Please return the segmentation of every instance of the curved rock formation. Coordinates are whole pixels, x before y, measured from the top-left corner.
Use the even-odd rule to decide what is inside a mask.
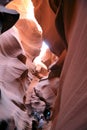
[[[0,128],[4,124],[6,128],[14,129],[23,130],[21,129],[34,130],[44,129],[47,130],[87,130],[87,114],[86,116],[87,108],[87,48],[87,0],[65,0],[67,1],[61,0],[32,0],[34,6],[35,16],[43,31],[44,32],[40,34],[38,31],[37,26],[38,25],[33,23],[26,18],[26,16],[19,19],[18,23],[16,25],[17,30],[13,31],[12,29],[4,33],[0,36],[0,58],[2,62],[0,62],[0,90],[0,119],[1,123]],[[31,79],[29,68],[31,64],[34,57],[38,54],[42,40],[42,36],[49,46],[51,51],[55,53],[59,58],[57,62],[52,65],[49,69],[51,70],[50,74],[46,77],[41,79],[41,80],[34,76]],[[32,57],[30,63],[26,61],[25,55],[27,57],[27,61],[30,60],[28,54],[29,52]],[[33,33],[28,31],[29,27],[33,28]],[[27,45],[29,44],[32,43],[32,47]],[[20,3],[22,1],[13,0]],[[35,30],[35,38],[33,36]],[[26,63],[29,65],[27,69]],[[14,31],[18,31],[18,35],[16,32]],[[30,37],[28,38],[28,32]],[[26,48],[26,46],[32,48]],[[12,44],[14,44],[14,49]],[[12,128],[10,126],[12,123]],[[23,25],[26,23],[26,26]]]
[[[51,130],[75,130],[75,129],[79,130],[83,130],[87,129],[87,117],[85,113],[87,112],[87,106],[86,108],[87,100],[86,102],[87,97],[86,90],[87,81],[86,78],[87,68],[87,64],[86,60],[87,60],[86,56],[87,50],[87,32],[87,19],[86,15],[87,9],[87,1],[85,0],[78,1],[78,0],[72,1],[74,0],[69,1],[69,0],[64,1],[64,0],[55,1],[53,0],[49,0],[53,11],[57,14],[55,18],[49,16],[49,11],[47,0],[38,2],[34,0],[32,0],[34,4],[35,8],[35,15],[37,19],[41,25],[44,33],[48,36],[48,34],[46,30],[51,24],[51,19],[49,23],[49,17],[54,20],[56,24],[56,28],[58,32],[57,39],[60,36],[64,42],[64,44],[68,46],[67,53],[64,64],[62,72],[60,79],[59,86],[60,90],[56,100],[55,107],[54,118]],[[49,34],[50,40],[52,35],[53,37],[55,34],[54,31],[52,30]],[[56,49],[55,52],[57,54],[56,52],[59,51],[55,44],[54,43]],[[57,6],[54,3],[59,2]],[[51,41],[50,43],[50,47],[52,45]],[[52,27],[51,25],[50,29],[51,31]],[[50,33],[54,33],[53,35],[50,34]],[[50,12],[52,15],[51,11]]]

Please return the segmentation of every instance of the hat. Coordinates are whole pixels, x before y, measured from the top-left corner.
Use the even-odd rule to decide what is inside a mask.
[[[5,7],[1,5],[0,6],[0,29],[1,33],[2,33],[6,31],[12,27],[17,21],[19,18],[19,14],[16,10],[8,9]]]

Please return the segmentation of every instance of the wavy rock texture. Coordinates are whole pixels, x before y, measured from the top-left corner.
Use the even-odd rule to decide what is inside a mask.
[[[87,52],[87,25],[87,19],[86,15],[87,9],[87,1],[85,0],[78,1],[78,0],[73,1],[73,0],[70,1],[68,0],[65,1],[59,0],[58,7],[54,3],[57,2],[53,0],[49,0],[49,1],[51,5],[52,9],[53,10],[49,11],[47,0],[42,1],[44,0],[38,1],[32,0],[34,4],[35,7],[34,12],[35,10],[35,15],[37,19],[41,26],[42,26],[45,37],[47,39],[51,36],[56,36],[50,23],[54,20],[56,24],[55,25],[58,32],[57,39],[59,34],[63,41],[64,39],[64,42],[65,46],[67,41],[67,43],[68,48],[67,49],[67,53],[62,71],[60,78],[59,85],[59,95],[58,95],[56,100],[55,105],[54,117],[51,130],[86,130],[87,128],[87,115],[85,114],[87,111],[87,103],[86,99],[87,99],[86,93],[87,79],[86,77],[87,73],[87,56],[86,58]],[[57,42],[56,45],[54,44],[56,50],[54,50],[57,55],[58,53],[58,48],[59,50],[61,49],[56,46],[61,42]],[[54,10],[56,14],[54,14],[56,18],[52,17],[51,11]],[[51,30],[48,34],[47,32],[48,28]],[[50,41],[50,46],[54,45]],[[57,8],[55,11],[55,5]],[[46,36],[50,36],[48,38]],[[52,2],[54,5],[51,4]],[[62,44],[59,45],[62,46]],[[48,20],[51,19],[50,21]]]
[[[17,129],[20,130],[81,130],[86,130],[87,128],[87,83],[87,0],[65,0],[67,1],[59,0],[58,4],[54,10],[56,1],[52,0],[50,1],[44,0],[32,0],[34,7],[35,16],[43,31],[43,33],[37,29],[37,22],[28,19],[27,14],[27,8],[30,2],[26,0],[14,0],[6,6],[9,8],[11,7],[15,9],[20,12],[21,16],[14,28],[4,33],[0,36],[0,97],[0,130],[4,126],[7,128],[13,130]],[[52,52],[59,56],[59,61],[51,67],[51,71],[56,70],[60,63],[63,52],[66,52],[62,63],[64,62],[63,67],[60,72],[60,80],[57,76],[58,70],[54,72],[52,76],[48,80],[48,76],[42,79],[39,79],[33,75],[36,67],[32,64],[34,59],[39,53],[43,39],[46,40]],[[49,5],[49,1],[50,2],[54,3],[53,8],[51,3]]]
[[[9,4],[5,7],[9,8],[14,6],[14,8],[11,8],[21,12],[20,13],[21,16],[15,26],[10,29],[2,34],[0,37],[0,69],[0,119],[0,129],[5,130],[5,129],[12,130],[16,130],[14,129],[21,130],[42,129],[47,129],[51,126],[49,124],[51,109],[54,99],[57,96],[54,93],[55,90],[47,89],[50,84],[50,82],[45,84],[47,86],[44,90],[42,86],[43,82],[41,80],[42,84],[38,82],[40,80],[33,75],[33,71],[35,71],[35,65],[33,65],[33,61],[35,57],[39,55],[41,46],[42,44],[42,32],[40,31],[39,30],[35,21],[27,18],[26,15],[26,7],[25,9],[23,3],[23,1],[19,1],[19,2],[14,0]],[[49,95],[48,93],[42,97],[40,97],[40,93],[38,93],[38,89],[40,88],[41,85],[41,87],[40,91],[45,90],[42,92],[45,92],[49,90],[50,91]],[[24,14],[22,16],[22,12],[24,8]],[[17,4],[20,2],[19,8]],[[47,104],[49,107],[49,109],[47,109]],[[14,5],[14,1],[16,4],[15,3],[16,7]],[[48,112],[50,114],[47,116]],[[32,128],[35,126],[37,128]],[[28,4],[27,2],[26,5]],[[35,87],[38,86],[40,87]],[[45,116],[44,114],[45,111]]]

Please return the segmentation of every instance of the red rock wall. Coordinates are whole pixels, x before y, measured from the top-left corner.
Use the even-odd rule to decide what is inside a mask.
[[[43,32],[43,37],[45,41],[46,41],[50,48],[52,52],[53,52],[57,55],[59,56],[65,47],[64,43],[62,39],[60,39],[60,37],[57,32],[55,25],[55,14],[54,14],[49,6],[48,0],[43,0],[45,1],[41,0],[40,1],[38,0],[32,0],[34,7],[35,16],[38,22],[42,28]]]
[[[67,55],[65,61],[60,79],[60,91],[58,96],[56,100],[55,111],[54,113],[55,119],[54,121],[53,119],[52,130],[86,130],[87,128],[87,114],[86,116],[87,110],[87,77],[86,79],[87,75],[87,18],[86,14],[87,10],[87,2],[86,0],[82,0],[78,1],[79,0],[73,1],[71,1],[67,0],[62,3],[62,12],[64,23],[64,27],[65,35],[68,45]],[[49,27],[46,25],[49,21],[49,19],[45,16],[50,13],[48,13],[48,7],[45,11],[47,11],[44,13],[44,9],[46,8],[46,1],[44,1],[43,6],[43,13],[38,9],[40,5],[38,4],[37,8],[35,10],[37,18],[40,24],[40,21],[43,29],[45,27],[44,31],[46,35],[46,27]],[[57,18],[60,18],[58,17],[58,13],[57,11],[56,21],[56,25],[58,32],[60,32],[62,28],[59,30],[59,22]],[[56,51],[58,51],[55,44],[54,46],[55,46]],[[42,18],[43,17],[44,17],[44,20],[42,20]],[[49,37],[51,36],[49,32]],[[40,13],[42,13],[42,17]],[[38,17],[39,14],[40,18]],[[51,26],[50,29],[52,29]],[[54,31],[53,32],[55,35]],[[58,112],[59,110],[59,114]],[[57,117],[56,115],[57,113]]]
[[[66,58],[64,64],[60,78],[59,84],[58,85],[59,89],[57,93],[58,93],[54,107],[55,109],[52,122],[51,130],[86,130],[87,128],[87,77],[87,0],[79,0],[81,1],[75,0],[69,0],[63,1],[62,6],[62,12],[61,14],[63,18],[62,21],[64,24],[64,28],[60,28],[59,19],[59,13],[60,9],[56,14],[56,16],[55,15],[49,7],[48,3],[46,0],[42,1],[33,1],[36,8],[35,9],[36,17],[43,30],[43,38],[49,42],[50,49],[57,55],[58,55],[62,52],[66,45],[64,44],[63,39],[64,38],[61,32],[61,29],[64,29],[65,36],[67,43],[68,46]],[[56,21],[55,20],[55,16],[56,17]],[[56,25],[55,27],[55,21]]]

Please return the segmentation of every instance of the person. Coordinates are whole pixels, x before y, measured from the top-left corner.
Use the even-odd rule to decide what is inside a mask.
[[[32,123],[32,130],[37,130],[38,125],[37,121],[33,120]]]
[[[42,130],[42,129],[44,125],[44,117],[42,115],[41,117],[38,124],[38,129],[41,130]]]
[[[51,117],[51,113],[50,108],[45,108],[44,112],[44,116],[47,121],[49,121]]]

